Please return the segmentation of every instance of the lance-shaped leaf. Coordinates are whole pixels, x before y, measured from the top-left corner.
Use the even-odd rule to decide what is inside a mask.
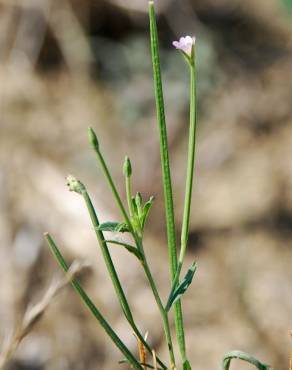
[[[142,229],[144,229],[145,223],[148,217],[149,213],[150,210],[152,206],[154,201],[154,197],[152,195],[150,198],[145,204],[143,208],[141,223],[142,225]]]
[[[115,240],[105,240],[105,242],[122,246],[128,250],[129,252],[133,254],[141,261],[143,260],[143,257],[139,250],[135,247],[129,244]]]
[[[102,231],[119,232],[123,232],[121,233],[128,232],[129,232],[129,229],[126,223],[110,222],[106,222],[99,225],[98,230]]]
[[[240,351],[232,351],[228,353],[224,356],[224,357],[222,365],[223,370],[229,370],[232,358],[233,359],[239,359],[243,361],[247,362],[255,366],[257,369],[262,370],[273,370],[269,365],[262,363],[258,360],[252,356]]]
[[[138,211],[136,203],[136,201],[135,197],[133,197],[131,198],[134,211],[134,213],[137,217],[138,215]]]
[[[189,269],[181,283],[175,288],[173,289],[172,290],[168,299],[165,309],[168,313],[173,303],[177,301],[186,291],[190,285],[193,279],[193,277],[197,268],[197,266],[196,262],[194,262]]]

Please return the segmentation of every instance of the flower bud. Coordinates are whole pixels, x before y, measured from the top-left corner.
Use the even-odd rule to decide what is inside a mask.
[[[130,160],[127,155],[125,158],[125,159],[123,167],[123,172],[124,176],[128,178],[129,177],[130,177],[132,173],[132,169]]]

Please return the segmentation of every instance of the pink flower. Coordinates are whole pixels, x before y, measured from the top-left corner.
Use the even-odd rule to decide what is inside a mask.
[[[173,42],[173,46],[177,49],[178,49],[184,52],[189,56],[193,55],[192,54],[192,50],[195,43],[195,37],[187,36],[186,37],[182,37],[178,40],[180,41],[175,41]]]

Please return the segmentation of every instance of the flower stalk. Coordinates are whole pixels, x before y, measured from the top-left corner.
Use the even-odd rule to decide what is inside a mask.
[[[194,173],[195,157],[196,135],[196,118],[197,114],[196,109],[196,74],[195,59],[189,64],[190,70],[190,119],[189,134],[188,155],[187,168],[186,185],[185,194],[184,209],[182,226],[181,237],[181,247],[179,259],[179,265],[182,265],[185,257],[188,239],[190,218],[190,213],[192,196],[193,182]]]

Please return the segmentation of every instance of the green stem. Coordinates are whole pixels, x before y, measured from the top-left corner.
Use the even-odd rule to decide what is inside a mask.
[[[108,168],[103,156],[99,149],[99,146],[98,146],[93,147],[93,148],[96,154],[98,160],[102,168],[103,172],[113,194],[121,213],[128,227],[136,242],[138,241],[138,238],[134,231],[132,224],[118,192]]]
[[[144,251],[141,239],[136,233],[129,218],[122,201],[117,189],[114,183],[106,163],[101,152],[100,153],[99,144],[92,147],[95,151],[102,168],[105,176],[109,184],[119,208],[129,228],[130,232],[133,237],[138,250],[142,253],[143,257],[144,257],[142,263],[144,270],[151,287],[154,296],[160,312],[161,313],[164,329],[169,351],[170,358],[172,363],[175,364],[174,354],[173,349],[170,331],[170,328],[167,315],[165,311],[155,283],[146,260]]]
[[[164,193],[166,218],[169,260],[170,262],[170,269],[171,281],[174,281],[177,269],[177,260],[176,241],[173,200],[171,179],[168,148],[166,123],[165,119],[164,102],[161,76],[159,50],[156,20],[153,1],[149,1],[150,30],[152,59],[155,91],[157,118],[160,136],[160,149],[162,169]],[[185,337],[184,333],[183,318],[180,300],[175,303],[174,307],[176,332],[178,342],[182,361],[185,362],[187,357],[186,356]]]
[[[71,282],[72,285],[77,292],[84,303],[115,344],[120,350],[127,359],[130,364],[136,369],[143,370],[143,367],[139,363],[134,356],[128,349],[111,327],[86,293],[75,278]],[[69,269],[63,257],[54,241],[50,235],[47,232],[44,236],[51,250],[58,262],[62,269],[67,273]]]
[[[182,226],[181,237],[181,246],[179,260],[179,272],[180,272],[184,259],[186,252],[188,238],[189,228],[190,214],[192,193],[194,172],[195,155],[196,133],[196,75],[195,60],[190,65],[190,121],[189,134],[188,155],[187,170],[186,185],[185,194],[184,209]]]
[[[135,323],[126,297],[120,282],[118,275],[116,271],[107,246],[103,233],[98,229],[99,225],[99,221],[89,195],[86,190],[82,190],[82,195],[86,204],[97,237],[103,256],[106,266],[110,276],[121,306],[126,318],[131,326],[133,330],[142,342],[145,347],[149,353],[152,353],[152,349],[145,340],[143,336],[140,332]],[[165,369],[167,368],[159,358],[158,360],[159,364]]]
[[[128,320],[133,321],[133,317],[128,303],[122,287],[116,271],[108,248],[103,234],[99,229],[100,224],[94,208],[91,200],[87,191],[83,189],[82,194],[86,205],[96,234],[97,239],[101,249],[106,266],[113,284],[115,290],[121,305],[123,311],[125,315]]]
[[[146,275],[149,282],[155,299],[160,312],[162,318],[165,335],[169,352],[170,356],[171,364],[175,369],[175,359],[172,341],[170,328],[168,316],[167,312],[165,310],[159,294],[154,280],[151,272],[146,258],[144,256],[144,260],[142,264]]]

